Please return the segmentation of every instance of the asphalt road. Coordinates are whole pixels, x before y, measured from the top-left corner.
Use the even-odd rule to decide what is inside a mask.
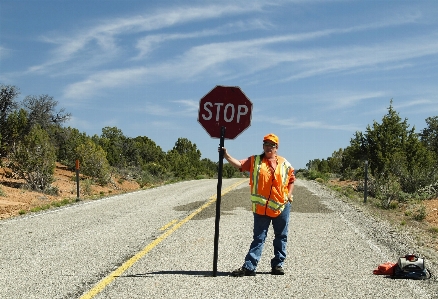
[[[237,179],[223,180],[221,203],[220,230],[217,277],[212,277],[217,180],[190,181],[80,204],[0,222],[0,298],[438,298],[438,285],[436,279],[423,281],[397,280],[371,274],[378,264],[396,259],[400,252],[412,245],[401,244],[398,238],[384,238],[388,233],[387,228],[336,198],[326,194],[307,182],[297,181],[291,216],[287,258],[284,277],[269,275],[272,250],[272,234],[269,234],[256,276],[237,278],[229,276],[230,271],[241,266],[252,237],[252,215],[250,210],[248,182]]]

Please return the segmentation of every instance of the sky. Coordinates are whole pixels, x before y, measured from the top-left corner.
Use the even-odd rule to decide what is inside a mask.
[[[0,0],[0,84],[15,86],[20,89],[19,102],[27,96],[50,95],[58,102],[57,110],[63,108],[73,116],[65,124],[89,135],[100,135],[104,127],[117,127],[128,137],[147,136],[165,151],[171,150],[179,138],[187,138],[201,151],[202,157],[217,162],[219,139],[210,137],[198,121],[200,100],[216,86],[238,86],[252,103],[251,125],[234,139],[224,139],[229,154],[238,159],[261,153],[263,136],[272,132],[280,137],[278,154],[286,158],[296,169],[305,168],[309,160],[329,158],[334,151],[347,147],[357,131],[364,132],[374,121],[381,122],[390,105],[419,132],[426,127],[425,119],[438,114],[438,1],[368,0],[262,0],[240,1],[181,0],[177,1],[99,0]]]

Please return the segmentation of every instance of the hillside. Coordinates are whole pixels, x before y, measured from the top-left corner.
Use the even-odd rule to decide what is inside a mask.
[[[27,190],[22,188],[24,181],[12,178],[7,168],[0,168],[0,219],[4,219],[23,214],[42,207],[55,206],[57,202],[62,203],[75,201],[77,197],[76,172],[68,171],[66,167],[57,162],[55,170],[55,181],[51,184],[59,190],[58,196],[44,194]],[[81,184],[86,184],[83,179],[80,183],[80,200],[86,200],[95,199],[101,197],[124,193],[140,189],[139,185],[136,181],[122,180],[117,178],[113,178],[111,183],[105,186],[93,184],[85,186]]]

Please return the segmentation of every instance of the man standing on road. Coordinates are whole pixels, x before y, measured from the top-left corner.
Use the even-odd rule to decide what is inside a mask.
[[[294,170],[290,163],[284,158],[277,155],[279,139],[275,134],[269,134],[263,137],[263,153],[260,155],[255,155],[243,160],[238,160],[229,155],[225,147],[221,148],[224,152],[224,158],[232,165],[242,171],[249,171],[250,175],[251,196],[253,216],[254,216],[253,239],[242,267],[232,272],[232,276],[240,277],[245,276],[255,276],[257,265],[260,259],[267,234],[271,221],[272,223],[275,237],[273,242],[274,250],[274,256],[271,260],[271,274],[276,275],[284,275],[283,265],[286,257],[286,253],[288,230],[288,226],[291,204],[293,197],[292,193],[295,179]]]

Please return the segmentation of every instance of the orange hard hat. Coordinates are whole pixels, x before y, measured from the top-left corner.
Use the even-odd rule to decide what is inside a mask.
[[[278,136],[277,136],[274,134],[270,133],[270,134],[265,135],[263,139],[263,141],[270,141],[278,145],[279,144],[279,140]]]

